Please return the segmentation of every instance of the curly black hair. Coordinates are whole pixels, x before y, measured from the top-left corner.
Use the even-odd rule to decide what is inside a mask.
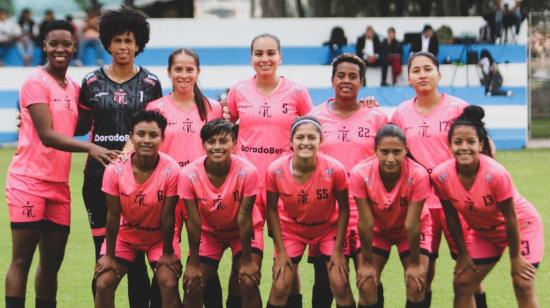
[[[100,35],[100,39],[105,49],[110,53],[108,48],[114,36],[129,32],[134,34],[138,48],[136,55],[142,52],[149,41],[150,33],[150,26],[145,15],[134,9],[123,6],[117,10],[109,10],[102,14],[101,17],[99,27]]]
[[[331,79],[334,79],[335,76],[337,71],[338,65],[342,63],[351,63],[357,65],[359,69],[360,80],[363,84],[365,81],[366,67],[365,63],[361,58],[354,54],[349,53],[345,53],[338,56],[333,60],[332,65],[332,70]]]
[[[65,30],[69,32],[73,35],[74,35],[74,28],[65,20],[55,20],[50,23],[47,26],[45,30],[44,38],[47,38],[49,32],[56,30]]]

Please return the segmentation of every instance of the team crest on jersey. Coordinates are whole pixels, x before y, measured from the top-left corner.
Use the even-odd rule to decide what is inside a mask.
[[[283,172],[282,168],[276,168],[274,171],[275,176],[280,176],[284,173]]]
[[[167,177],[171,175],[173,171],[172,168],[166,168],[164,172],[165,173],[165,177]]]
[[[195,131],[192,126],[193,126],[193,121],[191,121],[188,117],[185,122],[184,120],[182,123],[182,128],[184,132],[189,133],[195,133]]]
[[[438,177],[438,179],[442,182],[446,182],[448,177],[448,176],[446,172],[441,173]]]
[[[350,142],[349,134],[350,130],[345,126],[344,126],[337,131],[337,136],[338,140],[340,140],[344,142]]]
[[[128,102],[126,97],[127,93],[122,89],[119,89],[115,91],[113,95],[113,98],[115,102],[121,105],[126,105]]]
[[[414,183],[414,179],[412,177],[408,177],[406,182],[408,186],[412,186]]]
[[[298,195],[298,203],[304,204],[309,203],[309,196],[308,192],[307,192],[303,190],[302,189]]]
[[[260,105],[259,108],[258,114],[265,118],[271,118],[272,116],[270,112],[270,110],[271,106],[266,102],[264,102],[264,105]]]
[[[242,169],[238,171],[238,177],[240,178],[245,177],[247,173],[246,170],[242,170]]]
[[[488,172],[485,176],[485,181],[489,183],[492,182],[493,178],[493,175],[489,173]]]
[[[221,210],[225,209],[225,207],[223,203],[223,199],[220,194],[217,198],[213,200],[213,208],[216,210]]]

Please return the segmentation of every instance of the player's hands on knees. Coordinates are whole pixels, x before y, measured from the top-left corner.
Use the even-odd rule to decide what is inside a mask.
[[[404,274],[405,282],[407,286],[411,285],[413,289],[420,291],[424,290],[425,286],[426,278],[426,269],[418,262],[410,262],[407,266]]]
[[[457,257],[456,263],[454,271],[454,278],[456,279],[462,274],[468,270],[471,270],[475,272],[479,272],[473,261],[467,254],[459,254]]]
[[[289,257],[285,251],[280,251],[282,252],[277,252],[277,254],[274,261],[273,268],[273,281],[274,281],[280,278],[284,277],[284,275],[285,271],[294,269],[293,268],[293,266],[291,258]]]
[[[369,262],[362,262],[358,265],[356,279],[357,287],[360,289],[364,287],[366,283],[372,283],[376,288],[378,285],[378,279],[377,272],[373,264]]]
[[[329,261],[329,265],[328,270],[330,272],[334,270],[339,280],[344,281],[342,282],[347,283],[348,281],[349,272],[348,263],[345,257],[342,252],[338,250],[334,252]]]
[[[380,107],[378,102],[374,96],[367,96],[369,97],[359,99],[359,103],[363,104],[364,105],[368,108]]]
[[[185,271],[183,275],[183,285],[184,289],[187,293],[191,292],[194,288],[199,287],[204,287],[203,275],[200,269],[200,264],[197,262],[189,261],[187,263]]]
[[[536,272],[536,268],[531,264],[526,261],[524,257],[520,256],[516,257],[511,259],[511,273],[512,275],[516,275],[523,279],[528,280],[534,280],[535,278]]]
[[[156,266],[155,271],[161,266],[165,266],[166,267],[174,273],[178,278],[181,276],[182,272],[182,267],[181,263],[179,259],[175,254],[171,253],[172,254],[163,254],[158,261]]]
[[[109,150],[95,144],[90,144],[90,147],[88,151],[89,155],[100,163],[105,167],[113,161],[117,159],[118,159],[119,155],[120,155],[121,151],[115,150]]]
[[[105,255],[104,255],[97,261],[95,271],[95,278],[99,277],[102,274],[109,271],[113,271],[118,279],[122,278],[121,277],[120,270],[118,264],[115,259],[115,258]]]
[[[247,277],[247,278],[252,280],[256,285],[260,285],[261,276],[261,272],[259,267],[257,263],[252,260],[251,258],[247,258],[246,260],[242,258],[238,275],[239,284],[241,280],[241,279]]]

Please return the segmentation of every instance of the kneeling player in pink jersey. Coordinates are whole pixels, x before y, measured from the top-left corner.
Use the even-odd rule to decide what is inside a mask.
[[[446,219],[458,249],[458,255],[454,273],[454,307],[475,307],[474,294],[476,287],[486,276],[500,258],[505,248],[509,248],[513,286],[519,307],[539,307],[534,289],[537,266],[542,259],[544,248],[543,232],[541,219],[536,209],[516,191],[509,174],[505,168],[490,157],[489,142],[486,129],[483,122],[484,112],[480,106],[469,106],[450,127],[448,139],[454,158],[447,161],[437,167],[432,174],[432,180],[444,207]],[[458,214],[462,215],[469,229],[465,233],[460,226]]]
[[[396,245],[405,270],[405,279],[407,298],[406,307],[425,307],[426,277],[431,245],[431,223],[428,209],[424,207],[424,203],[430,192],[430,181],[428,172],[419,164],[408,158],[405,135],[399,127],[393,124],[387,124],[378,131],[375,138],[375,156],[361,162],[352,169],[350,176],[350,191],[356,201],[359,214],[358,228],[360,237],[361,258],[358,258],[357,281],[360,296],[359,307],[383,307],[379,302],[377,291],[381,273],[388,259],[392,245]]]
[[[118,151],[109,151],[98,145],[72,139],[78,119],[77,105],[79,93],[79,85],[65,74],[76,49],[76,44],[73,29],[66,21],[57,20],[48,25],[42,47],[47,57],[47,63],[34,71],[25,81],[20,91],[21,123],[17,149],[9,167],[6,178],[6,195],[11,225],[12,245],[12,255],[5,282],[5,308],[18,308],[25,307],[26,282],[37,246],[40,254],[35,282],[36,298],[36,308],[56,307],[57,273],[61,266],[70,229],[71,201],[69,186],[69,175],[71,163],[71,152],[86,152],[100,164],[105,165],[118,156]]]
[[[160,286],[163,307],[181,307],[181,302],[178,290],[178,282],[181,272],[179,241],[174,235],[174,215],[177,198],[177,186],[179,167],[176,161],[166,154],[159,152],[167,122],[163,116],[153,111],[138,111],[132,118],[130,140],[133,144],[135,150],[128,159],[108,166],[105,171],[102,188],[106,195],[108,208],[106,228],[106,238],[101,250],[101,257],[96,264],[96,292],[95,307],[114,307],[114,297],[116,289],[122,277],[134,261],[138,253],[145,252]]]
[[[349,217],[348,182],[344,166],[333,158],[318,152],[322,141],[322,130],[319,121],[313,117],[307,116],[296,119],[290,128],[290,146],[294,153],[282,157],[274,161],[268,168],[266,175],[267,207],[267,220],[273,236],[275,251],[272,286],[267,307],[285,307],[287,302],[296,273],[298,264],[308,244],[309,246],[309,256],[323,259],[329,274],[328,279],[338,307],[356,307],[348,280],[348,268],[343,246]],[[282,206],[278,206],[279,197],[282,201]]]
[[[199,158],[181,170],[178,187],[178,192],[186,207],[188,215],[186,226],[189,242],[189,257],[183,278],[183,285],[185,292],[184,307],[202,307],[205,282],[209,281],[216,273],[219,262],[228,246],[232,249],[233,263],[238,267],[238,283],[242,298],[242,307],[258,308],[262,306],[259,288],[261,263],[263,251],[263,228],[254,228],[252,221],[252,214],[259,185],[258,170],[246,159],[232,154],[236,141],[236,125],[222,119],[218,119],[209,122],[202,127],[200,135],[206,155]]]

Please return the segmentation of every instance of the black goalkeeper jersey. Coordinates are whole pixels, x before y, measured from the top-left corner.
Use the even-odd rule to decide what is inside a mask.
[[[108,149],[121,150],[129,138],[130,130],[130,120],[133,113],[140,110],[144,110],[148,103],[162,96],[162,89],[158,78],[143,67],[139,67],[139,72],[132,78],[121,84],[112,81],[107,75],[103,68],[87,74],[83,80],[80,95],[80,102],[81,108],[91,110],[93,117],[93,122],[91,132],[91,142]],[[94,174],[99,175],[103,173],[104,169],[102,165],[89,156],[85,168],[85,174]]]

